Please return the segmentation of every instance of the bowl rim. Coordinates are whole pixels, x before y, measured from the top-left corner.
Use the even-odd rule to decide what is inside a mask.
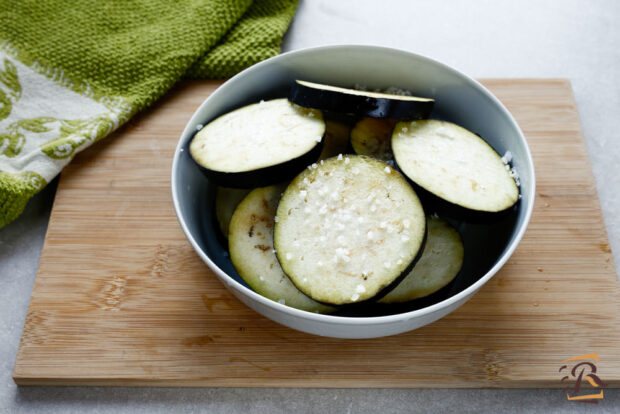
[[[432,314],[469,298],[499,271],[512,255],[520,242],[529,224],[533,210],[536,185],[534,165],[530,149],[526,139],[515,119],[498,98],[475,79],[443,63],[419,54],[400,49],[373,45],[351,44],[332,45],[304,48],[286,52],[260,62],[245,69],[227,80],[205,99],[192,115],[181,134],[175,150],[171,171],[171,184],[172,196],[175,213],[185,235],[198,255],[219,278],[226,282],[227,286],[277,312],[282,312],[298,318],[320,323],[347,325],[379,325],[402,322]],[[525,148],[525,163],[531,172],[531,180],[529,186],[530,198],[527,204],[524,219],[512,242],[489,271],[474,283],[462,291],[430,306],[402,313],[381,316],[359,317],[336,316],[327,314],[320,314],[296,309],[266,298],[240,283],[218,267],[199,246],[193,237],[182,216],[178,197],[176,172],[178,168],[181,150],[195,128],[197,115],[208,102],[220,94],[224,86],[246,76],[251,72],[278,60],[284,60],[299,55],[330,50],[340,50],[358,49],[370,52],[377,51],[405,55],[432,65],[436,65],[462,78],[471,86],[477,89],[494,103],[507,118],[511,125],[517,131],[518,136]]]

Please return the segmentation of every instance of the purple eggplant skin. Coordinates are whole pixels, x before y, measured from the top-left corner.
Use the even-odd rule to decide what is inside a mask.
[[[307,167],[317,161],[322,151],[325,139],[323,139],[309,151],[298,157],[282,163],[254,170],[239,172],[224,172],[207,169],[192,158],[197,166],[208,179],[219,186],[234,188],[250,189],[267,186],[275,184],[292,179]]]
[[[391,99],[347,94],[335,91],[312,88],[294,82],[290,89],[289,100],[294,103],[304,107],[339,113],[352,114],[357,116],[379,118],[391,118],[413,120],[425,119],[429,117],[434,105],[434,101],[403,101]]]
[[[477,224],[492,224],[504,219],[518,210],[520,202],[520,199],[513,205],[504,210],[497,212],[491,212],[474,210],[466,208],[457,204],[452,203],[439,197],[420,186],[405,176],[416,193],[419,197],[426,211],[435,213],[442,217],[449,218],[468,223]]]

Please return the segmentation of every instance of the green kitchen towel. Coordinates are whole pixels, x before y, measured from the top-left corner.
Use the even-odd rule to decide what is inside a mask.
[[[279,53],[280,42],[294,14],[297,0],[198,0],[172,1],[148,0],[0,0],[0,228],[18,217],[29,199],[46,185],[79,152],[110,133],[139,111],[152,104],[182,77],[209,78],[230,76],[250,65]]]

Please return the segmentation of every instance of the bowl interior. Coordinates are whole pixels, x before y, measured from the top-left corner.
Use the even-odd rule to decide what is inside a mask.
[[[517,209],[494,223],[478,224],[449,220],[460,232],[465,248],[465,258],[462,270],[452,283],[433,295],[404,305],[388,307],[365,307],[364,311],[351,311],[343,316],[378,316],[401,313],[426,307],[451,297],[466,289],[485,276],[498,261],[507,253],[522,227],[527,226],[527,218],[533,202],[533,171],[527,146],[518,128],[510,116],[493,96],[477,83],[449,67],[420,56],[391,49],[363,46],[341,46],[312,49],[285,54],[258,64],[226,82],[205,101],[192,117],[183,133],[175,157],[173,179],[177,200],[177,213],[191,241],[221,270],[241,285],[247,286],[234,269],[228,254],[225,240],[220,233],[214,214],[215,185],[208,181],[191,159],[188,147],[197,125],[206,123],[218,116],[240,106],[277,97],[285,97],[295,78],[341,86],[361,84],[373,89],[394,86],[412,91],[416,95],[435,98],[436,102],[433,117],[451,121],[479,134],[501,155],[509,149],[513,155],[513,164],[520,176],[522,198]]]

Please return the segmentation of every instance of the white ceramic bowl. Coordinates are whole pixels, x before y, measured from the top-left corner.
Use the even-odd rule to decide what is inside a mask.
[[[196,252],[233,295],[260,314],[291,328],[318,335],[343,338],[367,338],[391,335],[413,330],[441,318],[457,308],[470,298],[501,268],[515,250],[527,227],[533,208],[535,185],[533,161],[526,140],[514,119],[497,98],[476,81],[445,65],[412,53],[383,47],[342,45],[307,49],[285,53],[250,67],[227,81],[203,102],[185,127],[175,152],[171,177],[173,202],[181,226]],[[465,263],[454,283],[437,295],[406,308],[395,308],[376,316],[356,317],[315,314],[295,309],[262,297],[246,286],[234,271],[223,245],[216,235],[217,231],[213,217],[213,184],[206,179],[189,156],[188,145],[197,127],[234,108],[264,99],[286,96],[289,87],[296,78],[342,86],[361,84],[371,88],[394,86],[412,91],[417,95],[435,98],[436,102],[433,116],[454,122],[481,135],[501,154],[510,149],[513,155],[513,164],[520,176],[522,198],[518,210],[508,222],[491,225],[457,225],[465,243]]]

